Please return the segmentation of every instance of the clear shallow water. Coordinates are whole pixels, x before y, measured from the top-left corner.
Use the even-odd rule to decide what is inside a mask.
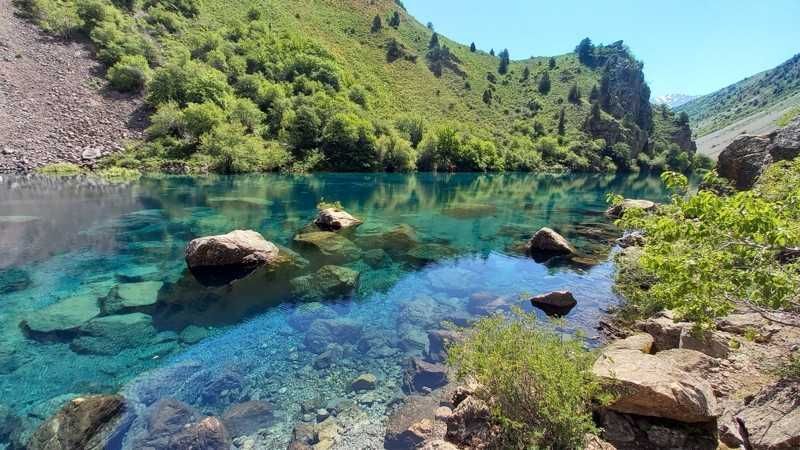
[[[591,337],[601,310],[614,302],[608,240],[615,232],[603,217],[605,193],[613,191],[631,197],[662,199],[664,194],[657,177],[580,175],[556,176],[518,174],[474,175],[319,174],[310,176],[166,177],[113,185],[85,179],[3,178],[0,182],[0,324],[0,403],[22,418],[22,427],[29,431],[72,396],[123,391],[138,413],[159,398],[172,397],[188,403],[203,414],[221,415],[229,406],[253,399],[271,403],[273,416],[253,438],[261,448],[285,448],[296,422],[310,418],[300,406],[327,407],[351,400],[360,412],[344,426],[350,435],[342,444],[379,447],[387,406],[402,398],[403,367],[409,356],[426,356],[427,331],[441,328],[443,319],[465,324],[484,313],[474,298],[500,297],[531,311],[525,296],[555,289],[571,289],[580,303],[566,318],[567,330],[584,329]],[[319,200],[337,201],[366,222],[349,238],[360,248],[357,256],[337,263],[360,272],[359,288],[344,298],[321,298],[313,304],[300,302],[288,289],[288,279],[256,273],[228,287],[204,287],[184,268],[183,249],[191,238],[238,229],[255,229],[277,244],[293,248],[309,261],[309,266],[291,277],[309,273],[325,263],[318,255],[292,245],[292,237],[312,220]],[[574,264],[539,264],[514,250],[541,226],[550,226],[568,237],[585,257]],[[35,334],[23,325],[49,319],[65,301],[104,306],[70,319],[77,326],[57,333]],[[400,226],[411,226],[417,239],[414,249],[374,253],[375,236]],[[104,300],[133,283],[139,296],[152,296],[146,307],[110,312]],[[347,393],[351,380],[366,371],[378,377],[377,389],[364,394]],[[112,317],[109,327],[74,329],[94,315]],[[315,318],[348,325],[346,337],[339,328],[311,326]],[[136,422],[121,443],[135,448]],[[327,363],[318,355],[327,349],[334,357]]]

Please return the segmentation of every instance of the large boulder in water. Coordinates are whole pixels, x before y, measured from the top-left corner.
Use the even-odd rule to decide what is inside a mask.
[[[91,295],[81,295],[62,300],[30,314],[21,322],[21,326],[28,336],[38,340],[46,341],[54,339],[68,338],[75,335],[80,327],[100,314],[100,309],[97,299]]]
[[[326,265],[313,274],[306,275],[292,279],[290,282],[292,294],[298,298],[305,301],[313,301],[325,299],[335,299],[348,295],[358,286],[359,272],[345,267],[330,265]]]
[[[613,403],[607,407],[611,410],[628,414],[665,418],[687,423],[712,422],[719,414],[717,402],[711,387],[707,382],[679,368],[673,360],[643,353],[638,350],[611,348],[605,351],[594,364],[592,371],[594,375],[615,387],[616,397]]]
[[[76,398],[67,403],[60,411],[41,425],[34,433],[28,442],[27,449],[32,450],[96,449],[106,448],[112,434],[122,419],[125,408],[125,402],[122,396],[116,395],[99,395],[93,396]]]
[[[544,311],[547,315],[554,316],[565,316],[578,304],[572,293],[568,291],[555,291],[539,295],[531,298],[532,305]]]
[[[186,246],[185,257],[187,264],[190,268],[237,266],[253,267],[270,262],[277,257],[279,250],[274,244],[268,241],[260,234],[251,230],[236,230],[227,234],[194,239]]]
[[[157,303],[158,294],[164,283],[160,281],[144,281],[136,283],[124,283],[117,286],[110,293],[103,301],[103,310],[105,314],[116,314],[128,312],[144,311],[153,306]]]
[[[356,228],[364,222],[356,218],[347,212],[339,208],[332,207],[320,210],[314,222],[314,224],[321,229],[327,231],[336,231],[344,229]]]
[[[527,253],[535,258],[546,258],[554,256],[575,254],[576,252],[574,248],[568,240],[551,228],[545,227],[537,231],[529,241],[526,246]]]

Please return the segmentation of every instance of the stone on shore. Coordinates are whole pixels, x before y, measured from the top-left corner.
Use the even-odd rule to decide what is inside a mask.
[[[720,441],[732,447],[744,447],[756,450],[769,450],[796,449],[800,448],[800,380],[783,380],[771,385],[766,386],[749,402],[740,410],[727,415],[720,420]]]
[[[719,413],[717,402],[711,387],[706,381],[676,367],[668,360],[636,350],[620,349],[607,349],[595,363],[592,370],[595,376],[612,384],[617,395],[615,401],[607,408],[623,413],[665,418],[688,423],[708,422],[714,420]]]
[[[251,230],[236,230],[227,234],[214,236],[203,237],[192,240],[187,246],[185,252],[186,264],[191,268],[237,266],[252,267],[268,263],[276,258],[279,252],[277,246],[267,240],[260,234]]]
[[[314,222],[314,224],[321,229],[327,231],[336,231],[344,229],[356,228],[364,222],[356,218],[344,210],[337,208],[325,208],[320,211]]]
[[[547,315],[554,316],[565,316],[578,304],[571,292],[567,291],[554,291],[531,298],[531,303],[536,307],[544,311]]]
[[[562,255],[569,255],[577,253],[569,241],[551,228],[544,227],[536,232],[526,245],[526,252],[533,257],[545,259],[549,257]]]
[[[32,450],[98,449],[105,448],[112,434],[121,420],[125,409],[125,402],[122,396],[116,395],[100,395],[76,398],[67,403],[63,408],[39,427],[28,441],[27,449]]]

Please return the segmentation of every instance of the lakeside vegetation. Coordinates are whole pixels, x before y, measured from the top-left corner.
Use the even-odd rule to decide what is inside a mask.
[[[450,348],[448,356],[450,364],[458,369],[459,378],[475,380],[483,388],[478,394],[489,406],[493,420],[501,426],[503,431],[496,448],[520,449],[535,448],[582,448],[587,434],[599,432],[592,418],[592,405],[607,403],[611,398],[603,386],[590,372],[597,354],[586,349],[580,337],[565,336],[546,324],[540,323],[535,315],[517,311],[512,318],[497,314],[480,320],[468,332],[466,339]]]
[[[622,313],[629,318],[646,317],[665,309],[674,310],[679,317],[696,323],[699,329],[713,329],[715,319],[729,313],[738,305],[747,305],[758,310],[797,309],[800,305],[800,260],[786,257],[786,252],[800,242],[800,160],[781,162],[767,168],[755,189],[728,195],[720,194],[731,190],[710,172],[697,194],[687,194],[688,183],[683,175],[671,172],[662,173],[662,179],[674,193],[671,203],[660,206],[656,215],[634,210],[627,211],[619,222],[624,228],[644,231],[646,243],[637,254],[622,257],[617,283],[626,300]]]
[[[311,170],[386,171],[439,170],[449,171],[556,170],[608,172],[638,170],[687,170],[709,164],[672,142],[673,125],[681,125],[676,117],[667,114],[656,120],[669,121],[662,134],[650,118],[649,91],[645,84],[630,87],[635,98],[624,99],[623,77],[613,71],[640,75],[641,65],[624,45],[595,46],[587,38],[571,54],[513,61],[506,50],[495,54],[448,40],[406,13],[401,4],[390,1],[354,2],[341,5],[320,0],[310,7],[302,1],[196,1],[22,0],[23,9],[44,29],[64,37],[86,35],[97,47],[97,57],[107,65],[110,88],[143,93],[152,112],[145,142],[132,143],[128,152],[107,159],[103,164],[147,171],[214,172],[231,173],[281,170],[299,172]],[[640,110],[638,95],[643,97],[641,111],[629,114],[624,107],[627,101]]]

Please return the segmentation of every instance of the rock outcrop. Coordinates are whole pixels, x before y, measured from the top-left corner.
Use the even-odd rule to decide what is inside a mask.
[[[27,449],[32,450],[96,449],[104,449],[118,423],[122,420],[125,404],[124,399],[118,395],[100,395],[76,398],[67,403],[60,411],[41,425],[34,433],[28,442]]]
[[[718,416],[719,410],[712,388],[707,382],[676,367],[668,360],[636,350],[620,349],[608,349],[595,363],[592,370],[595,375],[613,385],[617,396],[608,409],[622,413],[665,418],[687,423],[710,422]]]
[[[763,136],[742,135],[736,138],[719,156],[717,168],[718,174],[730,180],[737,189],[744,190],[753,187],[765,168],[774,162],[793,159],[800,155],[800,118],[797,118],[787,126],[769,135]]]
[[[765,387],[741,409],[722,418],[720,427],[721,431],[720,439],[730,447],[741,447],[757,450],[786,450],[800,448],[800,381],[785,380]]]

